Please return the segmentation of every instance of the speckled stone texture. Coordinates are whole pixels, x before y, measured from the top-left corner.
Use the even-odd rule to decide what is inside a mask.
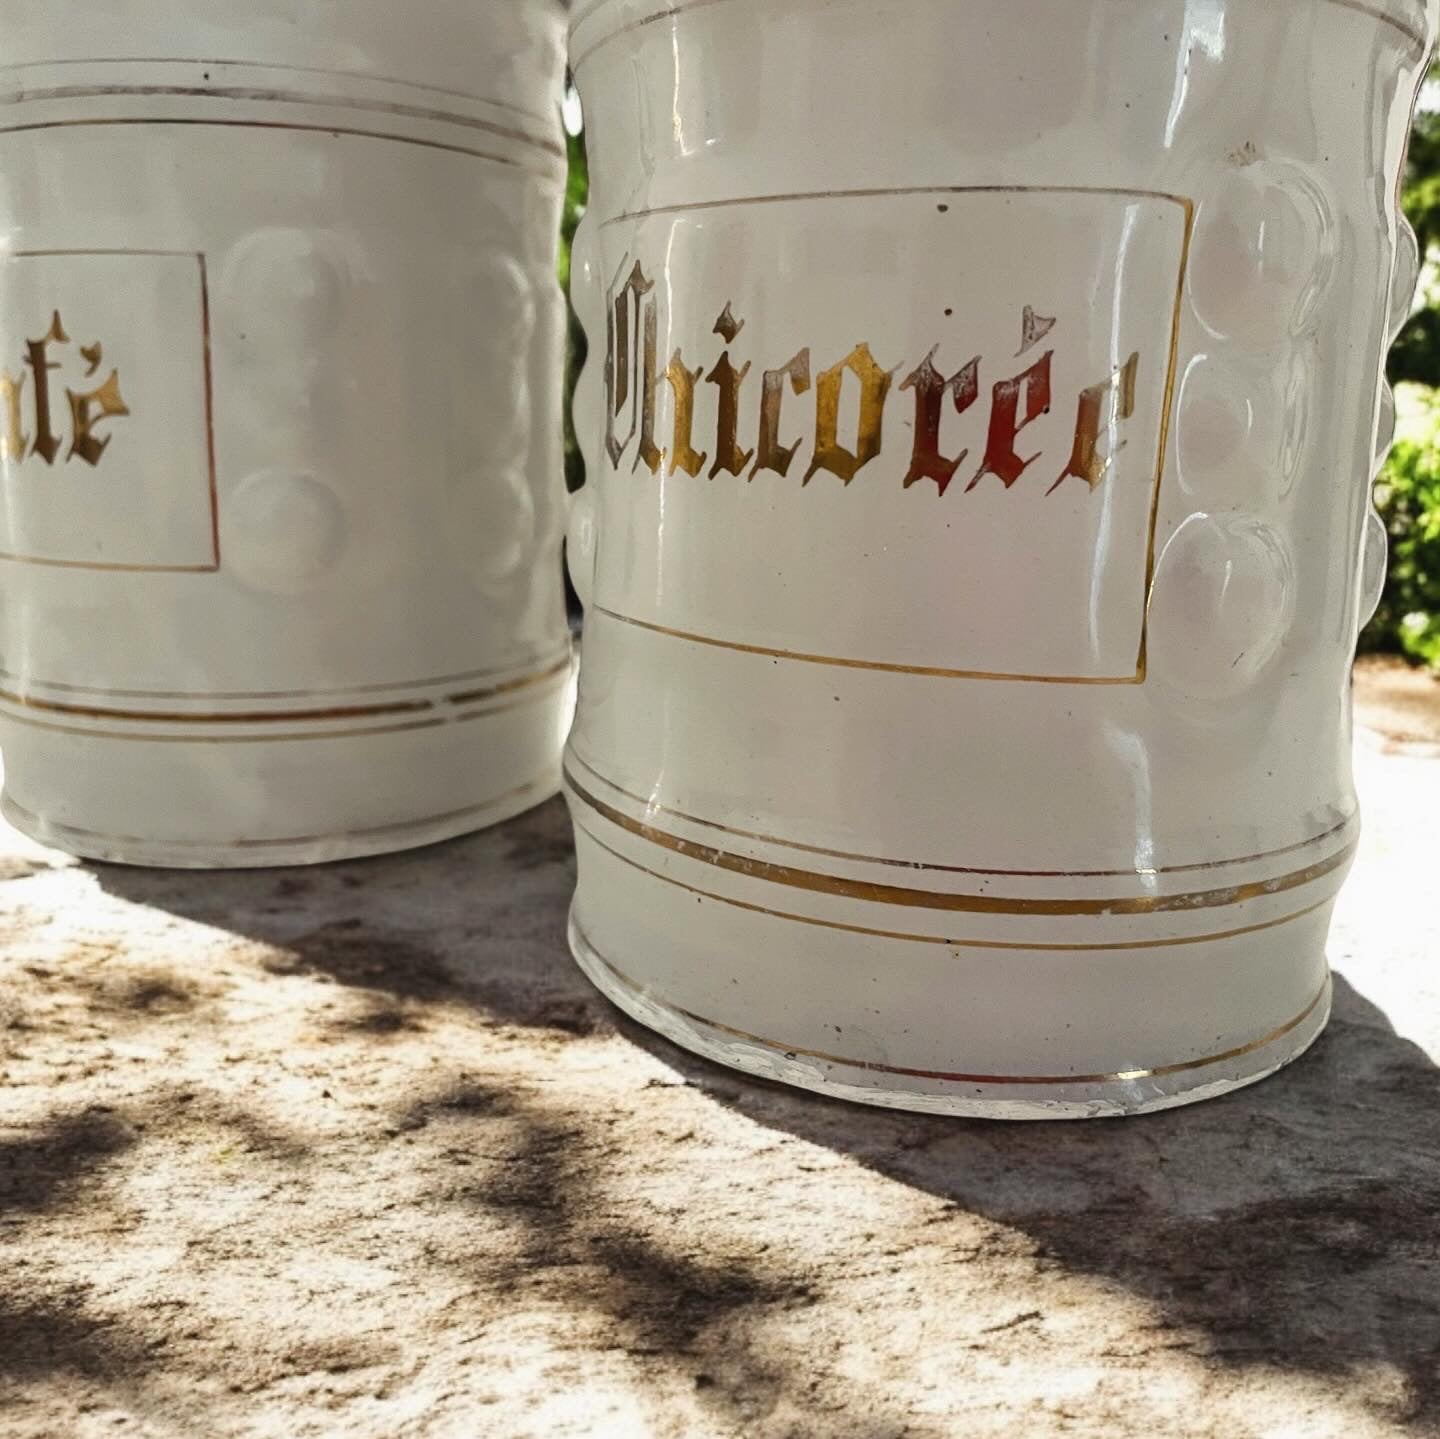
[[[555,1439],[569,1435],[850,1439],[1201,1435],[1285,1439],[1440,1433],[1440,992],[1434,820],[1440,812],[1440,763],[1370,751],[1359,754],[1368,830],[1331,947],[1340,978],[1335,1024],[1310,1056],[1265,1085],[1204,1106],[1119,1123],[986,1125],[858,1109],[756,1083],[690,1058],[619,1020],[571,967],[562,934],[572,875],[567,819],[558,802],[488,834],[411,855],[315,870],[188,876],[78,864],[4,833],[0,861],[0,1434],[66,1439],[105,1435]]]

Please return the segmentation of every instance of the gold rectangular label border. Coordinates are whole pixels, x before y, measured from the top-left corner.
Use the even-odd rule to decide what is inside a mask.
[[[214,418],[214,396],[208,268],[205,253],[196,251],[153,249],[56,249],[13,250],[6,254],[5,259],[125,257],[188,258],[197,262],[200,280],[204,397],[212,560],[204,565],[141,565],[52,559],[0,551],[0,560],[46,567],[92,571],[161,574],[215,574],[221,569]]]
[[[1185,220],[1173,306],[1168,368],[1163,396],[1144,571],[1139,652],[1133,674],[1117,676],[1076,676],[1009,673],[926,666],[816,654],[738,642],[667,627],[594,604],[593,611],[609,619],[681,640],[779,660],[942,678],[1079,685],[1140,685],[1145,682],[1148,664],[1148,607],[1156,560],[1155,548],[1177,380],[1182,313],[1196,214],[1196,202],[1190,197],[1155,190],[1074,186],[981,185],[977,186],[924,186],[822,191],[753,196],[660,207],[618,215],[602,222],[602,228],[655,216],[769,203],[927,195],[1006,194],[1080,195],[1163,201],[1180,206]]]

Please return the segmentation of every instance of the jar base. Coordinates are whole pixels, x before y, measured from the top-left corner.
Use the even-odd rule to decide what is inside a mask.
[[[630,1017],[688,1051],[747,1074],[851,1102],[916,1112],[996,1120],[1041,1120],[1123,1118],[1192,1104],[1219,1097],[1267,1078],[1302,1055],[1324,1031],[1331,1013],[1332,982],[1327,974],[1323,990],[1299,1019],[1268,1041],[1233,1057],[1200,1061],[1168,1072],[1089,1083],[1029,1085],[976,1083],[975,1079],[907,1076],[788,1050],[759,1038],[740,1035],[654,999],[619,972],[588,940],[572,909],[568,929],[569,945],[577,964],[598,990]]]
[[[559,751],[574,708],[574,676],[568,648],[557,662],[498,678],[486,692],[453,697],[424,690],[399,690],[381,702],[399,708],[398,717],[376,716],[368,702],[359,715],[339,713],[332,719],[300,713],[277,727],[264,714],[233,717],[222,707],[191,722],[183,714],[159,723],[138,711],[101,727],[83,710],[57,724],[20,702],[0,707],[5,766],[0,814],[36,842],[88,859],[146,867],[189,869],[247,869],[321,864],[418,848],[498,824],[555,796],[560,784]]]
[[[88,860],[147,868],[214,870],[309,866],[366,858],[417,849],[489,828],[544,804],[560,791],[559,770],[555,774],[490,802],[478,804],[457,812],[328,836],[221,843],[141,838],[101,834],[42,818],[14,802],[7,792],[0,796],[0,814],[14,828],[37,843]]]

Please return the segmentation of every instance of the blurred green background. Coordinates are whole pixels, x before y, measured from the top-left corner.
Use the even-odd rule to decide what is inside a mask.
[[[1396,390],[1398,419],[1396,444],[1376,485],[1376,501],[1390,536],[1390,568],[1384,595],[1374,620],[1361,637],[1361,652],[1395,653],[1428,667],[1440,678],[1440,399],[1440,150],[1440,65],[1436,63],[1417,114],[1403,190],[1403,210],[1417,233],[1424,262],[1416,307],[1393,348],[1387,371]],[[571,243],[588,198],[588,177],[583,132],[568,135],[570,167],[560,260],[560,281],[569,295]],[[586,339],[571,311],[565,392],[569,395],[586,353]],[[583,484],[584,468],[566,403],[566,480],[571,491]],[[567,108],[567,129],[578,112],[572,99]]]
[[[566,116],[569,175],[563,216],[559,264],[559,278],[568,303],[570,294],[571,251],[576,230],[585,210],[589,191],[588,169],[583,132],[570,133],[571,114],[574,110],[572,90]],[[569,307],[569,331],[567,349],[565,387],[565,462],[567,487],[572,492],[580,488],[584,480],[584,464],[577,444],[570,401],[577,376],[587,354],[587,342],[573,309]]]
[[[1397,652],[1440,675],[1440,405],[1436,405],[1440,376],[1440,154],[1440,111],[1436,107],[1439,66],[1433,69],[1416,118],[1403,192],[1403,208],[1419,239],[1424,266],[1415,310],[1394,346],[1389,361],[1389,378],[1396,387],[1398,417],[1397,440],[1376,487],[1376,501],[1390,534],[1390,569],[1384,596],[1377,614],[1361,640],[1361,651]]]

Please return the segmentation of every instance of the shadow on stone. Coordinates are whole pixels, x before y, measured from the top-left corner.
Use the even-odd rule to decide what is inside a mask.
[[[369,926],[359,917],[327,923],[294,937],[262,960],[263,968],[276,975],[326,975],[345,987],[396,1000],[435,1001],[451,997],[458,985],[447,963],[417,936]]]
[[[351,1032],[395,1033],[395,1015],[414,1022],[428,1005],[466,1004],[508,1025],[582,1036],[609,1025],[608,1008],[576,972],[563,945],[563,917],[575,879],[570,825],[563,801],[554,801],[482,833],[405,854],[298,870],[274,869],[197,874],[100,864],[88,865],[100,887],[116,897],[253,940],[263,948],[257,962],[272,974],[326,977],[374,1002],[393,1001],[390,1018]]]
[[[503,1218],[517,1235],[517,1249],[498,1257],[489,1249],[473,1257],[478,1279],[493,1287],[497,1261],[507,1282],[564,1313],[577,1337],[590,1333],[590,1346],[644,1359],[688,1378],[700,1404],[742,1432],[769,1414],[793,1385],[795,1368],[782,1348],[765,1342],[764,1330],[771,1317],[810,1306],[817,1296],[810,1275],[793,1270],[782,1253],[684,1253],[660,1223],[647,1227],[644,1212],[618,1206],[607,1194],[607,1165],[615,1163],[601,1131],[536,1095],[469,1080],[414,1105],[397,1121],[400,1131],[435,1128],[434,1142],[490,1155],[488,1170],[431,1196],[435,1202],[466,1204]],[[884,1405],[871,1401],[867,1420],[830,1426],[817,1414],[805,1434],[820,1439],[875,1439],[905,1433],[905,1424],[874,1418]]]
[[[65,1203],[73,1191],[109,1160],[129,1150],[139,1139],[134,1130],[111,1110],[92,1108],[75,1113],[52,1115],[44,1125],[20,1139],[0,1140],[0,1212],[42,1212]]]
[[[186,1013],[199,1005],[205,996],[191,979],[174,972],[148,967],[142,970],[131,969],[116,977],[103,972],[89,973],[72,969],[62,969],[55,977],[57,981],[84,995],[90,1008],[98,1012],[137,1019],[147,1019]]]
[[[0,1377],[18,1381],[40,1379],[60,1372],[84,1377],[132,1380],[152,1367],[152,1346],[117,1323],[96,1316],[87,1308],[85,1291],[34,1298],[13,1298],[0,1291]]]
[[[1212,1362],[1340,1375],[1374,1365],[1393,1366],[1407,1382],[1407,1421],[1424,1426],[1440,1423],[1440,1071],[1419,1047],[1398,1037],[1382,1012],[1337,976],[1335,1015],[1329,1030],[1308,1055],[1262,1084],[1205,1104],[1122,1121],[1019,1123],[954,1120],[853,1106],[731,1073],[669,1045],[622,1017],[617,1022],[626,1034],[711,1096],[766,1126],[849,1155],[882,1174],[1029,1235],[1035,1263],[1119,1283],[1154,1306],[1159,1325],[1175,1330],[1173,1346]]]
[[[564,809],[557,801],[504,827],[416,855],[312,871],[299,892],[292,872],[180,877],[96,866],[100,883],[113,893],[249,936],[276,950],[275,973],[321,973],[362,994],[401,1003],[409,1015],[433,1005],[468,1005],[489,1022],[576,1036],[617,1029],[708,1096],[759,1124],[853,1158],[880,1174],[1025,1235],[1035,1265],[1119,1284],[1153,1306],[1156,1325],[1173,1331],[1173,1346],[1216,1364],[1340,1375],[1390,1365],[1406,1382],[1409,1423],[1440,1426],[1440,1154],[1440,1073],[1420,1048],[1399,1038],[1383,1013],[1339,979],[1332,1027],[1307,1057],[1260,1085],[1203,1105],[1125,1121],[1024,1124],[950,1120],[842,1104],[744,1077],[693,1057],[624,1019],[588,987],[566,954],[562,923],[573,879]],[[706,1330],[807,1299],[807,1276],[729,1257],[723,1280],[708,1270],[708,1256],[678,1256],[623,1215],[602,1232],[586,1220],[585,1135],[579,1125],[514,1096],[471,1089],[415,1109],[406,1125],[478,1120],[507,1125],[516,1149],[497,1177],[457,1174],[456,1197],[515,1216],[525,1265],[546,1270],[545,1284],[571,1284],[574,1304],[614,1325],[622,1343],[663,1348],[654,1326],[669,1304],[665,1342],[703,1359]],[[715,1402],[740,1404],[744,1384],[764,1388],[766,1367],[758,1358],[751,1373],[715,1383]]]

